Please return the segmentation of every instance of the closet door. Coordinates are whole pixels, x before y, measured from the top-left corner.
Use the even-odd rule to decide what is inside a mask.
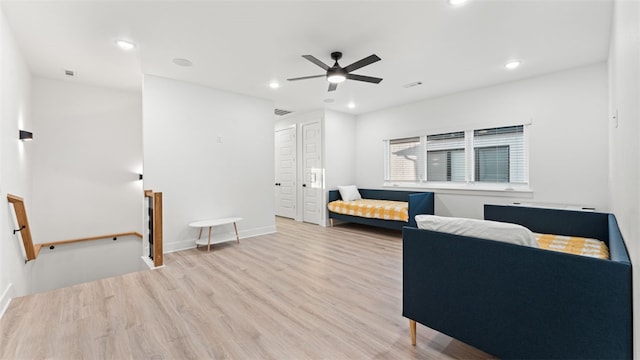
[[[275,131],[275,215],[285,217],[294,219],[296,215],[296,125],[282,130]]]
[[[303,211],[303,221],[316,224],[319,224],[322,216],[322,156],[321,126],[319,121],[302,125],[302,139],[303,177],[302,181]]]

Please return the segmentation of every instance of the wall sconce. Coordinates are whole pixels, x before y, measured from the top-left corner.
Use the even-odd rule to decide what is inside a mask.
[[[22,130],[19,130],[19,139],[23,141],[29,141],[33,139],[33,134],[30,132]]]

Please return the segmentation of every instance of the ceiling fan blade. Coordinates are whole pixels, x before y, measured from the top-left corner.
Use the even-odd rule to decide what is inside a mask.
[[[301,80],[314,78],[325,77],[327,76],[324,74],[320,75],[308,76],[302,77],[286,79],[289,81],[292,81]]]
[[[379,83],[384,79],[374,77],[358,75],[354,74],[347,74],[347,79],[348,79],[367,82],[374,83]]]
[[[329,91],[335,91],[337,88],[338,84],[336,83],[330,83],[328,90]]]
[[[373,54],[356,62],[344,67],[345,72],[350,72],[373,63],[382,60],[377,55]]]
[[[324,70],[328,70],[329,68],[329,66],[325,64],[324,63],[313,56],[311,55],[303,55],[302,57],[310,61],[320,67],[324,69]]]

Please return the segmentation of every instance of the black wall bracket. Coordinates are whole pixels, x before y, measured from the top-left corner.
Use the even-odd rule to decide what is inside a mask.
[[[26,228],[26,227],[27,226],[23,225],[19,228],[21,229],[13,230],[13,231],[14,236],[16,233],[21,231],[22,230]]]

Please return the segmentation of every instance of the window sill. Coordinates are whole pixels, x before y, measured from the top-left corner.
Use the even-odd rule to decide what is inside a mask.
[[[435,182],[429,183],[415,183],[393,182],[385,182],[382,187],[389,188],[401,188],[425,190],[448,194],[479,195],[485,195],[509,197],[515,197],[530,198],[533,194],[533,190],[527,185],[500,184],[494,183],[489,184],[473,183],[439,183]]]

